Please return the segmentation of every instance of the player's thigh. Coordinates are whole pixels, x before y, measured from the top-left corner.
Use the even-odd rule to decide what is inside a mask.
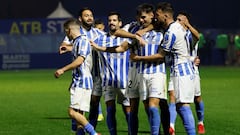
[[[200,79],[199,75],[195,75],[194,84],[194,88],[195,92],[194,95],[197,96],[201,96],[201,92]]]
[[[129,98],[138,98],[139,96],[139,76],[136,69],[131,68],[129,69],[128,80],[128,88],[126,90],[126,96]]]
[[[92,95],[97,96],[102,96],[102,90],[103,92],[102,87],[102,83],[100,77],[95,77],[94,80],[93,86]]]
[[[148,81],[149,98],[150,97],[165,99],[167,98],[166,95],[167,97],[166,92],[167,94],[166,83],[166,74],[162,73],[155,73],[153,74],[149,74]]]
[[[190,75],[186,76],[181,76],[173,77],[174,79],[173,78],[174,90],[177,104],[178,103],[193,103],[194,99],[194,76]]]
[[[70,91],[71,96],[70,97],[70,106],[71,108],[83,111],[88,112],[90,108],[90,103],[92,90],[88,89],[78,88],[71,88]]]

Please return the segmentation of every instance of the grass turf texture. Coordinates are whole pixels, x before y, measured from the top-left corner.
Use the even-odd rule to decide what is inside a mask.
[[[67,113],[67,108],[69,104],[69,98],[68,87],[71,80],[71,72],[66,73],[58,79],[53,78],[53,74],[54,70],[21,70],[19,71],[0,71],[0,135],[68,135],[73,134],[70,130],[70,120]],[[207,135],[240,135],[240,130],[239,126],[240,118],[239,116],[240,112],[240,97],[239,99],[240,91],[240,68],[236,67],[201,67],[201,72],[202,94],[205,105],[205,126]],[[145,135],[149,134],[149,126],[144,109],[143,108],[142,103],[140,103],[139,118],[140,121],[139,126],[139,135]],[[127,135],[127,126],[120,106],[117,107],[117,115],[118,135]],[[99,132],[103,135],[109,135],[105,121],[98,123],[97,130]],[[186,135],[185,131],[182,125],[180,117],[177,117],[176,132],[179,135]],[[102,105],[104,114],[106,117],[105,105],[102,99]],[[195,116],[194,104],[192,108]]]

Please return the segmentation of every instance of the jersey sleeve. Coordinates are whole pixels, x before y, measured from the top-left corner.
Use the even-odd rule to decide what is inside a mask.
[[[174,43],[176,42],[176,35],[174,33],[167,31],[164,35],[163,41],[162,45],[161,45],[164,51],[168,52],[172,51]]]
[[[91,51],[91,47],[89,41],[86,37],[82,37],[81,39],[80,37],[77,43],[77,45],[78,51],[77,49],[78,53],[77,51],[78,56],[81,56],[85,58],[88,56],[86,55],[89,55]]]

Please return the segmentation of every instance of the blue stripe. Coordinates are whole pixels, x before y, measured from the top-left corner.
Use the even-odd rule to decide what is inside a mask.
[[[175,34],[172,34],[171,42],[169,47],[171,51],[171,49],[172,49],[174,44],[176,40],[176,38]]]
[[[178,64],[178,68],[180,76],[183,76],[184,74],[183,69],[181,64]]]
[[[188,67],[189,64],[188,63],[184,63],[184,67],[185,65],[187,75],[190,75],[189,66]]]

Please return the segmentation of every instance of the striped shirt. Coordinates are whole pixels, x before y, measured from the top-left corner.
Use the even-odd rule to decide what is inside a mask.
[[[73,49],[72,52],[74,61],[77,57],[81,56],[85,58],[84,62],[78,67],[74,69],[73,68],[72,75],[72,82],[71,87],[76,87],[88,89],[92,89],[93,87],[93,83],[92,79],[90,63],[87,63],[89,62],[85,60],[89,57],[90,57],[91,51],[91,47],[89,41],[86,37],[85,35],[82,35],[76,38],[72,41],[73,45]]]
[[[113,53],[103,52],[99,52],[99,56],[101,61],[101,70],[102,86],[111,86],[115,88],[126,88],[127,86],[128,73],[129,61],[128,62],[129,55],[129,51],[126,51],[122,53]],[[98,38],[96,43],[100,46],[109,47],[119,46],[120,45],[128,39],[124,38],[123,38],[111,36],[108,34],[104,35],[103,35]]]
[[[135,34],[140,28],[140,26],[138,22],[134,21],[133,22],[129,22],[131,23],[125,25],[123,28],[123,30],[124,30],[131,33]],[[130,51],[135,52],[133,53],[138,54],[138,50],[140,46],[138,45],[134,45],[133,47],[132,45]],[[130,68],[138,68],[139,66],[139,62],[136,62],[130,61],[130,66],[129,64]]]
[[[148,56],[153,55],[158,53],[158,50],[162,41],[163,37],[163,36],[161,32],[157,32],[153,30],[152,30],[143,35],[142,38],[148,43],[144,46],[140,46],[140,48],[138,50],[138,55],[141,56]],[[163,72],[161,73],[166,73],[165,63],[163,62],[145,62],[141,61],[139,64],[139,73],[149,74]]]
[[[90,54],[90,57],[87,57],[89,58],[85,60],[89,62],[87,63],[90,63],[92,72],[92,74],[94,77],[99,76],[99,59],[97,55],[96,51],[92,50],[94,51]],[[91,28],[90,30],[87,30],[81,26],[80,29],[81,36],[82,35],[86,35],[89,40],[93,40],[93,41],[97,39],[100,35],[104,35],[106,33],[96,28],[92,27]],[[66,36],[63,42],[70,44],[71,42],[71,40],[70,42],[67,36]]]
[[[175,76],[179,76],[192,75],[194,71],[193,70],[192,62],[190,60],[190,45],[189,40],[190,40],[187,32],[182,26],[182,25],[177,22],[173,22],[169,27],[165,33],[162,45],[162,47],[165,51],[170,52],[173,56],[173,60],[171,66],[171,71],[175,73],[172,74]]]

